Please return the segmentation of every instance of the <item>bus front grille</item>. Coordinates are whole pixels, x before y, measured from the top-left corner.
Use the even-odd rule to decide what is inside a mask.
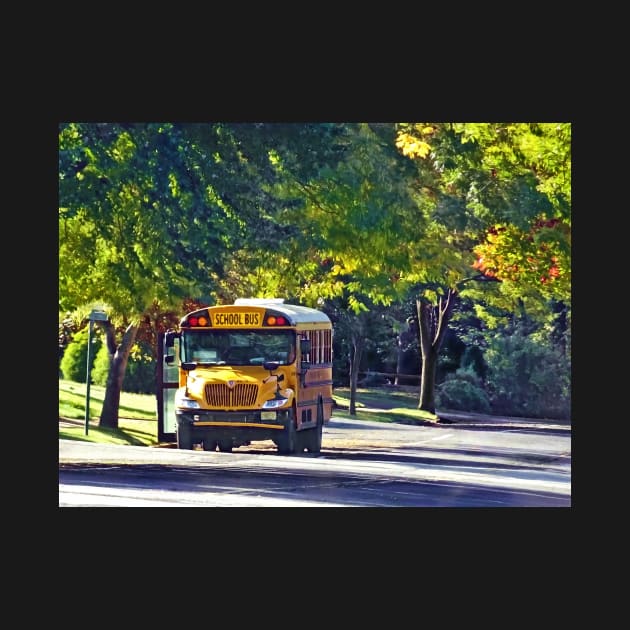
[[[254,384],[236,384],[231,388],[224,384],[219,383],[217,384],[207,384],[205,387],[205,395],[208,406],[218,408],[229,408],[254,407],[258,393],[258,385]]]

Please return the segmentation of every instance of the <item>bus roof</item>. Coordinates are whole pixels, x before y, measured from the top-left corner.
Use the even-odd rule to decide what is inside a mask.
[[[235,300],[234,306],[251,306],[268,307],[286,316],[296,324],[301,323],[330,323],[329,317],[323,312],[313,308],[297,305],[289,304],[285,304],[283,299],[279,298],[240,298]]]

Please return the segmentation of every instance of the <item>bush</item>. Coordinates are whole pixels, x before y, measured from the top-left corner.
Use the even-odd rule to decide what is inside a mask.
[[[388,384],[389,380],[384,376],[368,370],[364,378],[360,383],[360,386],[365,387],[376,387]]]
[[[106,387],[110,364],[110,356],[106,345],[104,343],[97,353],[92,371],[92,380],[94,384]]]
[[[67,345],[60,363],[60,370],[64,379],[84,383],[86,382],[89,327],[85,328],[75,333],[71,342]],[[96,356],[98,353],[102,344],[100,337],[94,333],[92,336],[92,347],[90,353],[91,370],[93,368]]]
[[[511,335],[499,335],[490,342],[485,355],[489,370],[486,384],[494,412],[507,415],[538,418],[570,419],[571,411],[570,403],[571,377],[570,359],[548,342],[538,339],[517,330]]]
[[[150,349],[143,344],[139,345],[137,343],[129,358],[125,375],[123,382],[123,391],[131,393],[154,394],[156,390],[156,362],[150,352]]]
[[[468,345],[466,348],[462,356],[461,363],[461,367],[466,368],[472,368],[477,375],[484,381],[487,375],[487,366],[482,351],[478,345]]]
[[[156,362],[150,352],[150,348],[145,343],[136,343],[130,353],[122,386],[122,390],[128,393],[154,394],[156,390]],[[92,374],[94,383],[106,387],[110,364],[110,357],[107,349],[104,345],[100,350],[96,358]]]
[[[445,381],[437,387],[436,396],[436,406],[439,408],[481,413],[489,413],[491,409],[487,394],[481,385],[481,380],[472,368],[460,368],[453,374],[448,375]]]

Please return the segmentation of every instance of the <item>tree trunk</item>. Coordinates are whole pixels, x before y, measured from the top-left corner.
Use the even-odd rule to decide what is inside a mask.
[[[433,347],[429,347],[426,353],[422,351],[422,366],[420,384],[420,395],[418,408],[427,411],[431,413],[435,413],[435,384],[438,361],[437,353]]]
[[[117,347],[115,343],[115,333],[112,324],[105,325],[107,346],[110,354],[110,364],[106,387],[105,396],[101,413],[99,427],[118,429],[118,419],[121,391],[129,355],[135,341],[138,329],[136,324],[129,325],[124,334],[121,344]]]
[[[363,352],[364,340],[363,336],[359,335],[358,336],[352,335],[352,348],[350,360],[350,402],[349,411],[350,415],[356,415],[356,398],[358,377],[360,368],[361,360]]]
[[[419,345],[421,350],[422,363],[421,370],[420,393],[418,408],[435,414],[435,388],[439,351],[446,333],[452,315],[453,303],[456,291],[449,289],[445,298],[440,297],[437,305],[432,305],[421,299],[416,299],[416,305],[418,324]]]
[[[397,348],[396,352],[397,354],[396,369],[396,373],[394,381],[394,385],[397,386],[399,385],[399,375],[402,371],[403,361],[403,332],[397,335]]]

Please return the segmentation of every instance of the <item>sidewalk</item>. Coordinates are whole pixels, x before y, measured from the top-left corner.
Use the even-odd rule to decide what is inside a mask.
[[[486,426],[489,428],[510,427],[553,428],[571,431],[571,420],[497,416],[474,413],[468,413],[459,411],[439,410],[435,412],[439,419],[437,422],[447,424],[456,424],[459,426]]]
[[[72,419],[66,418],[59,416],[59,427],[68,428],[79,426],[85,426],[85,419],[78,420],[80,419]]]

